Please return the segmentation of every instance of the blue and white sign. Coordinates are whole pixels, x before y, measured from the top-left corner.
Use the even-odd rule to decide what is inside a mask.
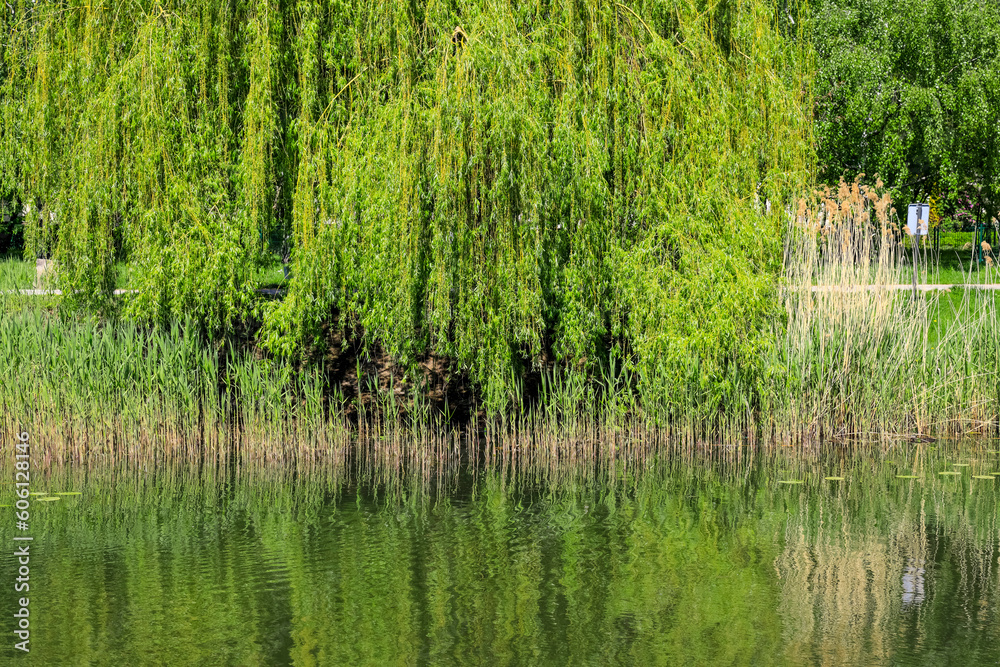
[[[913,203],[908,206],[907,221],[907,227],[909,235],[927,235],[929,232],[929,225],[930,205],[925,203]]]

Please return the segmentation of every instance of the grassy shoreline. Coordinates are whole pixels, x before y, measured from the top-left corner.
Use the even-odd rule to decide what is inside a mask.
[[[271,356],[258,344],[253,323],[225,338],[208,339],[193,322],[156,328],[123,319],[101,319],[15,297],[2,300],[7,315],[0,323],[0,371],[8,380],[0,390],[0,401],[8,428],[29,423],[66,454],[80,459],[95,450],[110,455],[238,455],[269,460],[320,457],[342,458],[352,442],[367,439],[386,444],[375,455],[409,456],[427,448],[438,456],[491,456],[526,457],[544,462],[614,457],[616,451],[668,442],[697,446],[738,442],[783,445],[996,433],[1000,419],[1000,327],[995,294],[990,292],[918,293],[883,288],[896,284],[908,256],[886,193],[858,182],[801,202],[786,232],[782,287],[773,297],[785,316],[773,322],[752,363],[766,372],[752,384],[736,358],[712,375],[694,355],[686,360],[688,371],[679,385],[612,354],[593,371],[549,362],[511,379],[515,394],[504,410],[491,409],[474,377],[451,359],[426,355],[407,365],[366,341],[362,332],[330,324],[312,356],[294,361]]]

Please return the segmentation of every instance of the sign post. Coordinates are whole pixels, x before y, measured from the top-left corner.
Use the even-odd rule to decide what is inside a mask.
[[[913,265],[912,273],[913,277],[913,301],[916,302],[917,294],[917,262],[918,258],[917,247],[920,236],[927,236],[929,229],[929,220],[930,206],[925,203],[916,203],[908,205],[907,222],[907,230],[910,235],[912,243]]]

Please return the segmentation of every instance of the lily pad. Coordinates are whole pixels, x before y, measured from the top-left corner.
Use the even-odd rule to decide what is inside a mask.
[[[846,478],[843,477],[835,476],[828,476],[824,478],[829,481],[842,481]]]
[[[61,500],[62,499],[56,496],[46,496],[48,497],[43,497],[36,499],[40,502],[48,502]]]
[[[940,475],[955,476],[959,476],[963,473],[956,471],[944,471],[937,473]]]
[[[994,480],[995,478],[994,476],[990,475],[973,475],[973,478],[977,479],[990,480]]]
[[[799,484],[804,484],[803,480],[779,480],[779,484],[788,484],[792,485]]]
[[[920,477],[917,475],[896,475],[896,478],[903,479],[917,479]]]

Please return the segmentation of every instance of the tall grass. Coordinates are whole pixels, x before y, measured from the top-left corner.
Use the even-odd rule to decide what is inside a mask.
[[[321,459],[335,464],[381,456],[378,468],[428,466],[459,453],[447,424],[418,407],[405,420],[391,392],[374,387],[371,405],[359,407],[360,415],[350,418],[344,397],[329,387],[321,367],[296,368],[287,362],[263,358],[251,350],[237,348],[232,341],[208,342],[192,321],[154,329],[131,322],[69,317],[29,306],[21,311],[8,311],[0,322],[0,407],[4,432],[28,429],[46,458],[95,461],[224,460],[236,455],[241,461],[300,462]],[[361,440],[380,443],[374,451],[355,452],[352,444]]]
[[[204,446],[211,450],[219,445],[216,428],[222,418],[218,394],[219,357],[201,344],[194,329],[177,325],[151,334],[133,323],[101,324],[94,320],[68,321],[41,309],[29,309],[0,319],[0,370],[6,379],[0,397],[6,427],[33,428],[55,453],[63,450],[81,458],[91,451],[100,456],[126,456],[149,448],[167,454],[188,454]]]
[[[1000,393],[1000,332],[994,293],[968,289],[956,300],[947,295],[893,289],[911,265],[888,194],[857,181],[801,202],[787,235],[783,300],[787,319],[780,359],[787,372],[787,384],[776,393],[776,429],[795,437],[878,437],[897,434],[952,434],[996,428]]]

